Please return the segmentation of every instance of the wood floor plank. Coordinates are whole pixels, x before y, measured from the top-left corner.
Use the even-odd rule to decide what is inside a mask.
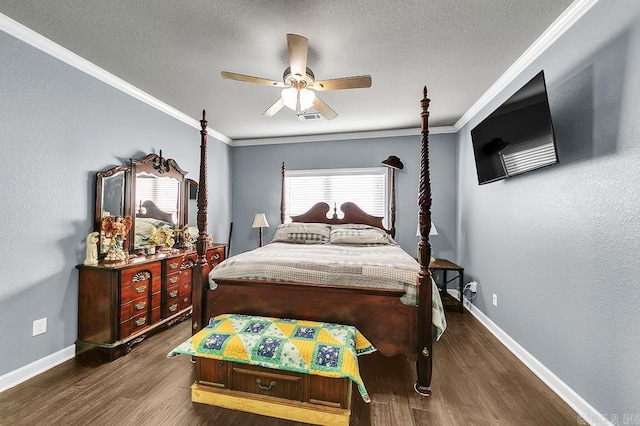
[[[372,401],[366,405],[354,387],[350,425],[415,425],[576,425],[579,419],[571,409],[532,373],[471,315],[448,312],[447,317],[449,327],[440,341],[434,344],[434,370],[431,397],[422,397],[414,392],[415,364],[401,356],[387,358],[376,353],[360,357],[361,374]],[[193,366],[188,357],[167,358],[166,354],[190,335],[188,320],[148,338],[126,356],[110,363],[102,363],[73,359],[0,394],[0,425],[121,425],[125,424],[174,426],[231,425],[282,426],[302,425],[295,422],[219,408],[191,402],[191,385],[195,378]]]

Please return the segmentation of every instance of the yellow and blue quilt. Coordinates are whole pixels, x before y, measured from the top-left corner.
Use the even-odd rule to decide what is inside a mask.
[[[353,326],[303,320],[284,319],[236,314],[223,314],[211,319],[207,326],[171,351],[167,356],[171,357],[180,354],[258,365],[264,367],[335,378],[348,378],[355,382],[364,401],[369,402],[370,400],[359,372],[357,356],[373,352],[377,349]]]

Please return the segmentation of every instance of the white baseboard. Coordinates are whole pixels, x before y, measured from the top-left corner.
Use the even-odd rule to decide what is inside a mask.
[[[75,357],[75,345],[71,345],[61,350],[1,376],[0,377],[0,393],[17,385],[60,364]]]
[[[466,299],[464,299],[464,305],[471,314],[486,328],[528,368],[575,411],[583,420],[576,419],[577,424],[588,424],[594,426],[598,426],[613,425],[610,421],[593,407],[545,366],[492,321],[481,311]],[[457,299],[458,295],[458,291],[450,288],[448,292],[451,296]]]

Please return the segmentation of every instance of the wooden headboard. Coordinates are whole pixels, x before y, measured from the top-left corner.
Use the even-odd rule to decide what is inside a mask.
[[[293,222],[323,223],[332,224],[364,224],[374,226],[389,232],[389,230],[385,229],[382,222],[383,218],[370,215],[362,210],[354,203],[350,202],[346,202],[341,205],[340,209],[344,214],[343,218],[338,217],[336,208],[334,207],[332,216],[326,216],[330,210],[330,206],[324,202],[319,202],[303,214],[295,216],[290,216]]]
[[[172,216],[172,214],[165,212],[158,207],[154,202],[150,200],[145,201],[140,203],[138,210],[136,213],[136,217],[145,218],[152,218],[164,221],[172,225],[176,225]]]

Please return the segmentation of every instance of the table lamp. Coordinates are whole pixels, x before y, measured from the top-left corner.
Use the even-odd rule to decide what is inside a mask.
[[[259,246],[262,247],[263,245],[263,228],[265,227],[269,227],[269,226],[268,222],[264,213],[257,213],[254,218],[253,225],[252,223],[252,228],[259,228]]]

